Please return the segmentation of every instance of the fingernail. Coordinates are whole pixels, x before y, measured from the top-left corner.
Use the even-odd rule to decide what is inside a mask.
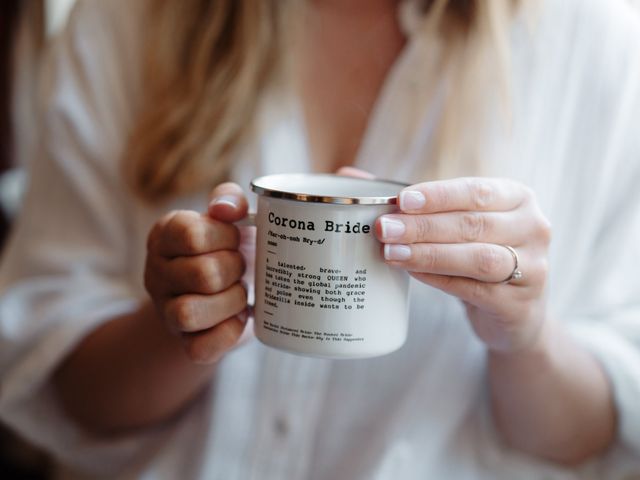
[[[401,210],[416,210],[421,208],[425,205],[426,201],[425,197],[421,192],[417,191],[412,191],[410,190],[401,192],[399,197],[400,205]]]
[[[406,228],[403,222],[399,220],[383,216],[380,221],[381,231],[383,239],[393,239],[401,237],[405,232]]]
[[[385,244],[384,249],[384,256],[386,260],[398,261],[402,261],[407,260],[411,257],[411,251],[410,247],[406,245],[392,244]]]
[[[233,208],[238,208],[239,204],[238,205],[238,200],[235,196],[229,195],[222,195],[222,196],[215,198],[211,203],[211,205],[225,204]]]

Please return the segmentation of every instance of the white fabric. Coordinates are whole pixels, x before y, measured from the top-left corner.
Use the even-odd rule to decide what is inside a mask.
[[[109,478],[259,480],[567,479],[588,478],[617,479],[640,473],[640,196],[640,22],[624,0],[546,0],[532,25],[520,20],[513,30],[513,126],[510,133],[495,133],[489,154],[496,174],[520,179],[532,187],[554,228],[549,296],[550,311],[599,357],[611,379],[620,416],[620,436],[615,446],[601,459],[574,471],[557,467],[505,448],[493,430],[485,396],[485,350],[470,330],[458,301],[416,282],[412,286],[411,331],[407,344],[396,353],[371,360],[333,361],[297,357],[264,347],[255,341],[227,355],[211,388],[175,422],[114,442],[91,438],[62,414],[50,389],[49,374],[89,331],[115,315],[134,309],[145,295],[141,283],[146,232],[167,208],[205,208],[205,193],[153,208],[145,207],[126,192],[117,167],[139,98],[139,2],[86,0],[79,5],[51,57],[42,104],[46,110],[43,151],[31,167],[31,185],[20,221],[3,263],[0,278],[0,415],[3,421],[56,455],[68,478],[90,478],[101,473]],[[417,103],[424,39],[414,35],[391,72],[377,103],[356,164],[383,176],[418,182],[436,116],[433,106]],[[281,171],[306,171],[310,164],[300,114],[286,102],[267,97],[260,113],[261,135],[238,156],[234,177],[245,186],[253,175]],[[409,130],[416,133],[405,141],[393,141]]]

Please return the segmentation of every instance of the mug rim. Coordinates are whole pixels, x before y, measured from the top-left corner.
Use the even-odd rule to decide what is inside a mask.
[[[374,182],[398,186],[403,188],[409,186],[410,184],[393,180],[374,178],[344,177],[333,174],[317,173],[282,173],[261,176],[256,178],[251,181],[250,185],[253,192],[259,195],[274,198],[290,200],[301,202],[347,205],[393,205],[397,204],[398,195],[362,196],[329,196],[308,194],[297,191],[268,187],[264,185],[260,185],[260,182],[280,176],[295,177],[314,177],[347,178],[354,181],[361,182]]]

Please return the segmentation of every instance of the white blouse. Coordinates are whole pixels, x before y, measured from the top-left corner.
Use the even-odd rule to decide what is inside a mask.
[[[417,282],[412,283],[410,337],[403,349],[376,359],[332,361],[294,356],[264,347],[255,340],[225,356],[210,387],[178,419],[115,441],[91,437],[62,413],[51,388],[50,373],[87,334],[114,316],[134,310],[145,297],[142,281],[146,234],[154,221],[168,208],[206,209],[206,192],[152,208],[139,203],[125,188],[117,167],[140,100],[140,3],[127,0],[84,0],[76,7],[69,26],[52,50],[42,93],[42,149],[30,167],[30,185],[22,213],[0,270],[0,418],[29,440],[53,453],[65,478],[217,479],[224,480],[323,480],[512,479],[639,478],[640,466],[640,19],[623,0],[545,0],[532,21],[517,19],[512,31],[513,128],[492,138],[489,154],[496,175],[517,178],[533,188],[554,229],[548,298],[550,311],[601,361],[611,381],[619,414],[618,442],[603,457],[575,470],[560,468],[507,448],[494,431],[486,402],[485,350],[473,333],[458,300]],[[437,114],[420,98],[422,50],[429,47],[404,18],[410,40],[388,76],[369,123],[356,165],[380,176],[418,183]],[[301,116],[287,102],[267,97],[259,113],[260,135],[238,155],[233,177],[244,186],[257,174],[311,169]]]

